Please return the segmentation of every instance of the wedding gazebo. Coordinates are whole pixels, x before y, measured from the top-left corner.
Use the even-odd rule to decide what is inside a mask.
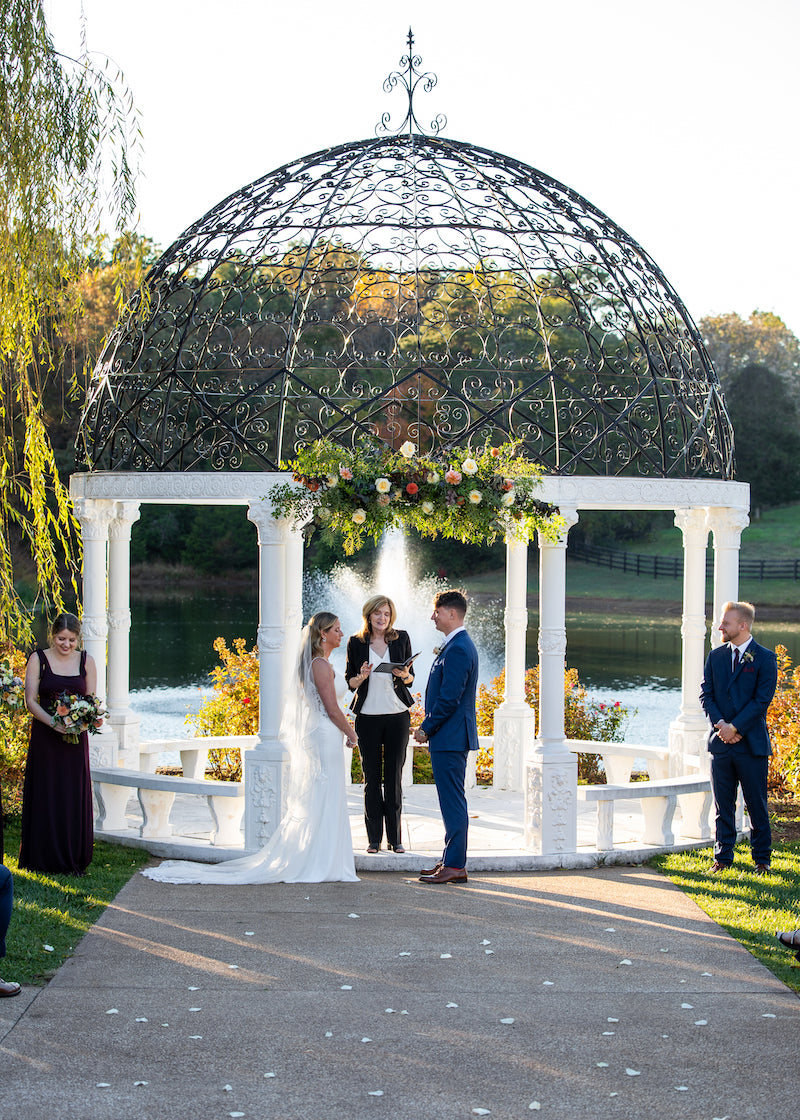
[[[129,536],[142,502],[243,504],[259,532],[261,724],[257,744],[246,756],[245,848],[262,845],[280,819],[287,757],[279,736],[281,706],[301,619],[302,533],[273,517],[268,494],[298,447],[323,436],[349,449],[365,434],[396,448],[408,439],[425,451],[516,438],[545,471],[541,497],[557,506],[567,527],[557,542],[540,541],[540,709],[537,722],[524,702],[527,560],[526,542],[507,540],[506,695],[495,722],[495,785],[525,791],[526,845],[532,853],[566,855],[575,849],[577,763],[564,737],[565,559],[568,532],[582,510],[669,509],[683,535],[682,702],[670,729],[670,774],[702,772],[705,722],[698,699],[704,652],[706,548],[713,533],[715,610],[737,594],[739,539],[748,521],[749,487],[734,480],[733,433],[714,370],[690,315],[656,264],[626,232],[570,187],[510,157],[442,136],[442,117],[422,129],[413,95],[436,84],[420,67],[410,34],[407,54],[385,85],[408,95],[406,117],[396,129],[384,115],[375,137],[339,145],[295,160],[240,189],[188,228],[156,263],[97,363],[81,426],[87,472],[72,476],[71,489],[84,538],[84,632],[107,689],[112,734],[101,738],[94,761],[132,767],[138,760],[137,721],[128,699]]]

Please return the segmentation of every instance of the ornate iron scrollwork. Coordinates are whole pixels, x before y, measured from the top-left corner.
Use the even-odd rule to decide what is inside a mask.
[[[690,315],[656,264],[627,233],[573,190],[527,165],[475,145],[414,133],[413,91],[424,76],[410,38],[405,75],[392,75],[409,93],[409,110],[397,134],[349,143],[296,160],[241,189],[193,225],[163,254],[146,279],[146,298],[135,302],[100,356],[82,423],[86,460],[92,468],[120,470],[275,470],[305,441],[326,435],[348,447],[364,432],[397,446],[408,438],[423,448],[521,437],[526,453],[552,473],[732,478],[732,433],[717,379]]]

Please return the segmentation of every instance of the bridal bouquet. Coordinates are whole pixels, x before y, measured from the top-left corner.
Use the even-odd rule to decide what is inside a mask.
[[[19,676],[15,675],[8,661],[4,660],[0,664],[0,701],[5,708],[12,712],[21,710],[25,707],[24,690],[24,682]]]
[[[54,726],[69,729],[63,737],[68,742],[77,744],[81,733],[85,730],[95,734],[102,725],[104,717],[108,714],[97,697],[92,695],[71,694],[64,692],[57,697],[56,708],[54,714]]]

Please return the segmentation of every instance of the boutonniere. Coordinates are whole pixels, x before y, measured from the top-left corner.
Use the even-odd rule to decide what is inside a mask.
[[[445,646],[442,645],[434,647],[433,652],[434,656],[438,657],[441,653],[444,647]]]
[[[754,659],[753,653],[749,650],[742,655],[741,662],[743,663],[741,664],[752,663]]]

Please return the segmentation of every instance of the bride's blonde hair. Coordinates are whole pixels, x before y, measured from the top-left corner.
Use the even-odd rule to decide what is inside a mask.
[[[309,664],[314,657],[322,655],[323,649],[323,635],[338,621],[338,616],[328,611],[320,611],[310,618],[304,631],[301,647],[299,665],[299,672],[301,683],[305,683],[304,678],[305,674],[304,665]]]

